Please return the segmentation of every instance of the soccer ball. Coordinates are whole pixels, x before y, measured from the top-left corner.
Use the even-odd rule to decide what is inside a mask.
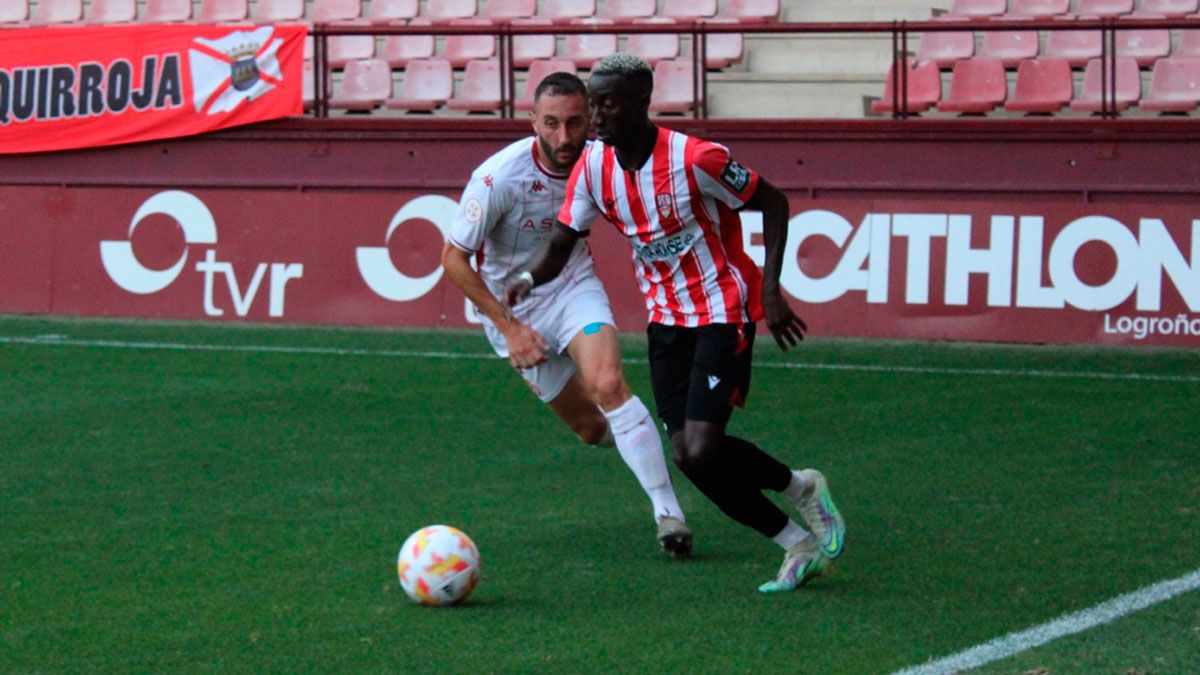
[[[410,535],[400,548],[397,563],[400,585],[411,599],[422,605],[454,605],[462,602],[472,591],[479,580],[481,560],[476,546],[466,534],[456,528],[444,525],[432,525],[420,529]]]

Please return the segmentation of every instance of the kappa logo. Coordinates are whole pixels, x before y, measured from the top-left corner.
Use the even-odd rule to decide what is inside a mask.
[[[655,195],[655,200],[658,212],[661,219],[671,219],[674,213],[674,203],[673,196],[668,193],[660,193]]]
[[[494,183],[494,179],[491,175],[487,175],[481,180],[488,188],[492,188]]]
[[[713,375],[707,375],[708,389],[713,390],[718,386],[720,382],[720,377]]]
[[[532,184],[530,188],[530,192],[538,192],[545,191],[546,189],[545,185],[539,180],[535,179]]]
[[[264,26],[251,31],[234,31],[224,37],[215,40],[195,38],[189,52],[194,107],[196,111],[211,115],[232,111],[244,102],[255,100],[282,83],[283,74],[276,54],[284,41],[280,38],[273,38],[274,27]]]
[[[750,179],[750,172],[731,158],[722,171],[720,178],[725,184],[735,192],[741,193],[748,186]]]

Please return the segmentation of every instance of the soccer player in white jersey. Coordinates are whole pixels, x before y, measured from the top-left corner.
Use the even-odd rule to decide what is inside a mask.
[[[586,245],[573,249],[559,278],[541,288],[511,310],[498,300],[507,282],[545,246],[564,198],[567,176],[586,144],[588,117],[585,85],[574,75],[556,72],[545,78],[535,90],[533,117],[534,137],[522,139],[497,152],[477,168],[465,189],[442,255],[445,271],[482,313],[486,335],[499,356],[508,358],[533,390],[586,444],[616,447],[651,500],[659,545],[674,558],[690,557],[693,539],[669,479],[661,438],[646,406],[631,391],[623,375],[615,326],[604,288],[594,273],[592,257]],[[478,271],[471,266],[471,257],[482,252],[482,262]]]
[[[667,427],[676,464],[687,477],[728,516],[770,538],[784,549],[784,561],[775,578],[758,588],[765,593],[793,590],[823,572],[843,550],[845,526],[821,473],[811,468],[796,472],[748,441],[728,435],[725,428],[735,406],[743,407],[749,385],[755,322],[764,318],[781,350],[796,345],[807,328],[783,297],[779,281],[787,233],[788,205],[786,197],[763,178],[733,160],[727,148],[655,126],[647,116],[654,78],[645,61],[623,53],[604,58],[591,72],[588,93],[597,139],[574,166],[555,230],[544,253],[505,290],[509,304],[556,281],[596,216],[604,216],[631,242],[636,273],[649,311],[648,339],[652,381],[658,414]],[[762,211],[765,263],[761,273],[745,252],[737,209]],[[762,493],[765,489],[785,493],[811,532],[791,519]]]

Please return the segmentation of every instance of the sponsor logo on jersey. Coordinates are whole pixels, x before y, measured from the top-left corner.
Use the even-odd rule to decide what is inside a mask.
[[[682,233],[669,237],[660,239],[647,243],[633,242],[633,246],[638,256],[647,261],[652,261],[676,258],[689,249],[697,239],[696,234],[690,233]]]

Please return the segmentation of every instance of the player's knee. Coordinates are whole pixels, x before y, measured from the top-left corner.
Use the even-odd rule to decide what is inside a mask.
[[[717,456],[719,452],[719,445],[711,438],[711,434],[690,428],[672,435],[673,458],[677,467],[687,475],[691,476],[705,474],[715,465]]]
[[[611,410],[618,407],[630,398],[630,392],[619,367],[601,369],[590,378],[590,385],[592,398],[597,405],[606,410]]]

